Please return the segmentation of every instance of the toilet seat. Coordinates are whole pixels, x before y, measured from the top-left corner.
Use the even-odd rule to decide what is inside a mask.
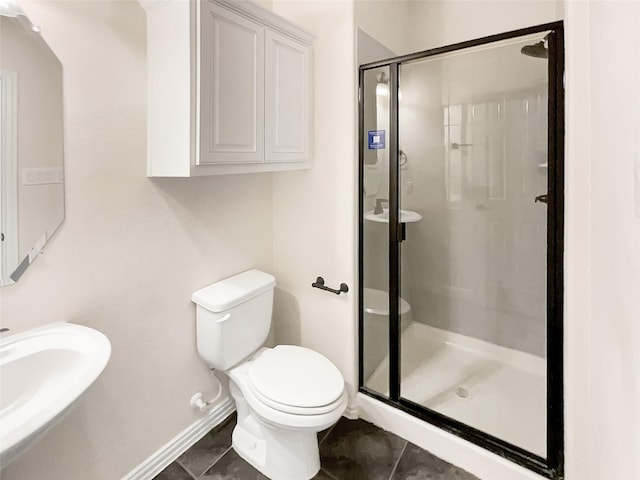
[[[303,347],[288,345],[281,345],[265,350],[251,364],[248,370],[249,386],[257,397],[267,405],[280,411],[305,415],[321,414],[334,409],[344,390],[344,380],[338,369],[325,357],[317,352]]]
[[[300,407],[282,404],[273,401],[265,397],[257,391],[249,380],[247,387],[250,389],[252,395],[262,404],[266,407],[282,413],[300,416],[309,416],[320,415],[334,411],[339,407],[343,400],[342,395],[335,401],[332,403],[324,406],[316,407]]]
[[[300,360],[305,354],[296,349],[311,351],[302,347],[280,346],[273,349],[263,348],[245,362],[228,372],[230,378],[235,384],[255,413],[267,423],[284,428],[294,429],[301,428],[326,428],[336,422],[346,407],[348,397],[344,385],[344,381],[340,375],[341,384],[336,398],[328,404],[308,407],[287,404],[276,401],[268,397],[258,388],[263,387],[268,394],[275,395],[264,386],[272,385],[271,380],[278,384],[278,380],[267,374],[262,384],[256,377],[266,369],[282,366],[282,362]],[[321,401],[311,401],[311,396],[300,398],[307,401],[307,404],[320,403],[337,395],[334,389],[331,394],[327,393],[315,398]],[[288,377],[291,390],[295,390],[301,377]],[[316,352],[310,351],[322,358],[339,374],[337,368],[327,359]],[[280,350],[271,358],[269,352]],[[292,398],[283,396],[279,399],[286,399],[290,402]],[[303,385],[309,383],[304,380]],[[288,347],[295,349],[291,355],[292,350]],[[285,386],[284,392],[288,392]],[[332,368],[327,370],[333,372]],[[256,381],[252,380],[251,375]]]

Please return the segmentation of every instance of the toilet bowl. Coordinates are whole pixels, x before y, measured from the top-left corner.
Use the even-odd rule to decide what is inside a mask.
[[[262,346],[269,331],[275,281],[274,277],[258,270],[250,270],[199,290],[191,297],[196,305],[197,351],[210,367],[223,371],[230,378],[230,392],[235,401],[238,417],[231,444],[238,454],[262,473],[273,480],[306,480],[315,476],[320,468],[317,433],[335,424],[348,404],[343,378],[337,368],[326,358],[317,352],[300,346],[284,345],[268,348]]]
[[[274,352],[283,363],[289,357],[294,367],[300,359],[299,353],[317,353],[301,347],[289,346],[278,346],[273,349],[261,349],[256,355],[229,371],[231,393],[236,403],[238,421],[233,433],[233,446],[237,453],[269,478],[276,480],[312,479],[320,469],[317,433],[331,426],[340,418],[347,404],[347,397],[340,374],[326,382],[319,380],[310,391],[306,390],[315,374],[312,370],[308,375],[292,375],[288,372],[271,368],[269,353]],[[301,398],[296,394],[296,390],[307,393]],[[270,370],[270,374],[263,378],[260,374]],[[327,388],[318,396],[323,387]],[[337,385],[339,379],[343,384]]]

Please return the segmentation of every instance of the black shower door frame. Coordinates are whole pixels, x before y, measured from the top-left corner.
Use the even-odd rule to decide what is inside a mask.
[[[553,479],[562,479],[564,475],[563,323],[564,192],[564,37],[563,22],[553,22],[366,64],[359,67],[359,213],[358,220],[359,236],[359,391],[495,453],[533,471]],[[402,233],[399,221],[398,108],[399,65],[415,60],[537,33],[551,31],[548,40],[548,165],[547,270],[547,457],[541,457],[510,443],[401,397],[400,386],[400,318],[399,311],[400,283],[400,245]],[[363,270],[364,204],[363,200],[364,176],[364,72],[381,67],[389,67],[390,117],[388,142],[389,148],[389,397],[369,389],[365,385],[363,362],[364,289]]]

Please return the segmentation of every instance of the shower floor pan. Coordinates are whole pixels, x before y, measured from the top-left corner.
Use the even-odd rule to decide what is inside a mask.
[[[402,397],[522,448],[542,457],[546,457],[546,359],[419,323],[413,321],[402,334],[401,383],[401,393]],[[367,388],[388,395],[388,355],[377,367],[366,382]]]

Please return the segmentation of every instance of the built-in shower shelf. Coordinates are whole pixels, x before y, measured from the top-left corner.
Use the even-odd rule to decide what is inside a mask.
[[[376,315],[387,316],[389,315],[389,304],[388,297],[389,293],[386,291],[368,288],[364,287],[364,308],[365,312]],[[409,303],[404,299],[400,297],[399,300],[399,314],[402,315],[408,313],[410,309]]]
[[[378,214],[374,213],[374,210],[370,210],[364,214],[364,218],[370,221],[382,223],[389,223],[389,209],[383,209],[383,212]],[[413,211],[400,209],[400,223],[411,223],[419,221],[423,218],[419,213]]]

